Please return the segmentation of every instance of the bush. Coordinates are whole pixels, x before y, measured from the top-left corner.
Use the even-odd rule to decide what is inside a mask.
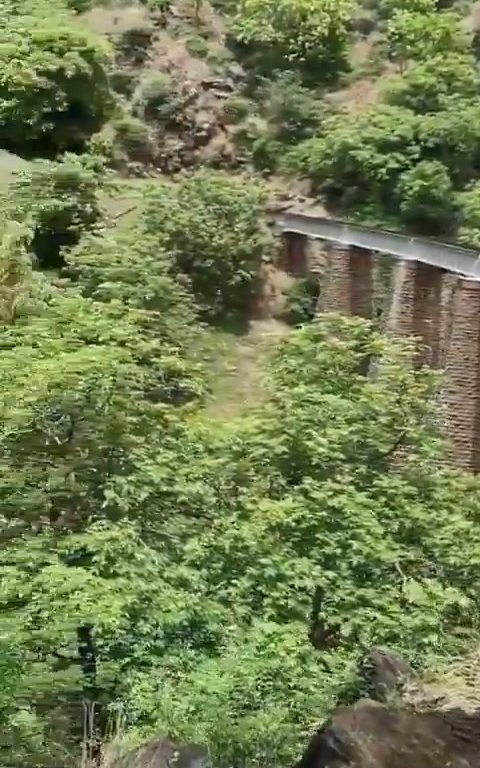
[[[228,123],[233,124],[237,124],[241,122],[245,119],[252,113],[256,111],[256,105],[251,101],[243,97],[236,95],[232,95],[225,100],[223,111],[224,120]]]
[[[131,160],[136,161],[149,161],[152,157],[153,151],[153,147],[148,127],[143,121],[130,115],[124,115],[114,121],[114,126],[115,134],[114,145]]]
[[[475,182],[467,189],[457,195],[456,200],[458,207],[460,224],[458,233],[458,237],[461,243],[467,246],[480,250],[480,182]]]
[[[274,139],[270,135],[266,134],[256,138],[253,142],[251,151],[252,153],[252,163],[254,168],[259,171],[271,173],[276,170],[283,150],[282,144]]]
[[[274,137],[280,141],[288,143],[294,143],[312,136],[319,127],[321,119],[321,109],[318,101],[310,90],[302,86],[301,80],[296,73],[292,72],[279,73],[273,81],[267,81],[259,90],[259,100],[264,106],[264,115],[271,127]]]
[[[173,92],[173,85],[170,76],[164,73],[156,72],[145,76],[141,82],[134,97],[134,108],[136,113],[145,119],[150,120],[166,119],[170,117],[172,113],[176,111],[176,102]]]
[[[386,33],[388,54],[391,59],[397,61],[403,67],[409,59],[428,60],[434,56],[455,53],[465,53],[470,47],[470,39],[462,27],[462,19],[458,14],[448,11],[440,13],[435,12],[427,13],[398,10],[394,12],[388,23]]]
[[[137,82],[137,73],[123,69],[116,69],[110,75],[110,83],[112,88],[115,92],[128,97],[131,97],[134,93]]]
[[[243,46],[253,65],[266,75],[277,69],[291,69],[292,65],[300,69],[305,76],[325,80],[336,76],[346,63],[347,43],[347,26],[351,4],[349,0],[317,0],[314,4],[308,0],[240,0],[233,24],[233,36]]]
[[[453,94],[457,94],[464,98],[474,98],[480,91],[480,81],[473,57],[467,54],[447,53],[433,57],[425,61],[413,62],[402,75],[394,77],[387,81],[385,88],[385,96],[388,102],[395,105],[409,108],[419,113],[435,112],[444,108]]]
[[[404,11],[418,13],[434,13],[436,10],[437,4],[436,0],[380,0],[378,4],[378,12],[380,17],[384,18],[388,18],[398,11]]]
[[[179,271],[189,276],[193,290],[206,315],[210,318],[247,312],[256,293],[258,271],[262,258],[271,248],[272,240],[262,225],[264,193],[259,186],[211,172],[201,171],[181,181],[175,187],[155,185],[146,195],[145,225],[148,231],[156,236],[160,245],[171,255],[173,272]]]
[[[315,316],[317,303],[319,295],[319,286],[318,281],[311,277],[297,280],[285,293],[285,305],[282,314],[282,319],[290,325],[297,326],[305,324],[312,321]]]
[[[179,348],[191,334],[195,326],[196,310],[192,295],[176,276],[169,274],[170,262],[168,256],[159,249],[157,237],[147,235],[135,227],[116,232],[106,232],[99,234],[91,234],[83,238],[78,245],[67,254],[64,274],[76,282],[84,296],[100,302],[120,301],[126,305],[155,314],[155,332],[158,339],[167,340]]]
[[[154,27],[150,23],[143,26],[135,27],[125,30],[121,36],[117,44],[117,49],[122,58],[127,62],[133,65],[138,66],[144,64],[148,56],[154,32]]]
[[[419,117],[410,110],[380,105],[350,119],[332,118],[325,122],[321,137],[305,141],[293,150],[283,163],[286,169],[309,177],[317,189],[322,189],[331,197],[347,205],[362,203],[368,199],[383,203],[391,197],[400,173],[409,168],[419,157],[421,149],[418,142]]]
[[[18,19],[13,28],[3,29],[0,33],[0,140],[4,145],[20,152],[33,147],[42,154],[83,147],[91,134],[98,130],[109,114],[112,104],[107,74],[108,50],[102,42],[76,24],[67,25],[62,18],[56,26],[50,18],[45,21]]]
[[[207,43],[201,36],[197,34],[188,37],[185,42],[185,45],[188,51],[192,56],[203,59],[207,57],[210,51],[210,49]]]
[[[76,244],[82,233],[92,227],[100,215],[98,196],[99,179],[94,171],[76,157],[68,157],[60,163],[44,162],[33,163],[30,170],[20,173],[12,186],[10,202],[15,218],[26,222],[33,230],[32,247],[41,265],[45,267],[57,267],[63,263],[62,248]]]
[[[396,190],[401,216],[404,223],[425,231],[447,231],[452,228],[455,218],[453,187],[447,168],[441,163],[437,161],[422,161],[412,168],[406,171],[400,176]]]

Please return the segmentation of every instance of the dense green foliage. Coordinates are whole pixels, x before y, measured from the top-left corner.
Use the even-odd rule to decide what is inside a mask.
[[[479,85],[477,64],[471,38],[461,17],[451,9],[442,8],[432,1],[381,3],[378,9],[378,24],[382,37],[378,49],[396,65],[397,74],[382,75],[379,84],[379,103],[360,110],[360,114],[339,114],[324,122],[318,136],[296,146],[285,159],[284,168],[288,171],[310,177],[315,189],[356,215],[429,233],[449,232],[452,236],[460,223],[463,241],[468,242],[468,221],[463,222],[456,201],[456,193],[476,179],[479,173],[478,101]]]
[[[240,0],[234,20],[233,33],[236,39],[247,47],[255,62],[263,71],[270,72],[277,67],[288,68],[295,64],[309,77],[325,79],[335,76],[340,68],[345,65],[347,46],[347,29],[348,15],[351,8],[350,0]]]
[[[196,104],[208,105],[208,76],[181,96],[173,73],[149,66],[154,24],[164,24],[171,3],[146,2],[147,28],[129,28],[116,35],[117,59],[112,65],[109,46],[87,28],[85,0],[7,0],[0,10],[0,146],[35,159],[1,190],[0,242],[0,766],[11,768],[86,768],[96,742],[107,741],[120,725],[126,744],[162,734],[206,744],[219,768],[292,765],[312,728],[340,702],[350,702],[362,689],[357,664],[372,642],[397,648],[420,669],[433,658],[446,660],[478,641],[480,625],[480,486],[477,478],[447,469],[436,409],[439,378],[429,369],[412,370],[412,343],[389,340],[369,321],[330,316],[314,320],[318,281],[298,280],[285,297],[283,332],[263,365],[263,392],[237,416],[223,416],[208,391],[217,371],[207,354],[229,326],[246,323],[260,308],[262,268],[275,257],[275,245],[264,218],[269,185],[247,174],[252,165],[264,175],[281,170],[309,179],[314,192],[353,215],[424,232],[444,232],[480,249],[480,116],[477,53],[460,15],[436,0],[246,0],[218,2],[246,72],[217,52],[212,88],[225,137],[241,151],[242,173],[197,168],[173,178],[121,183],[111,169],[152,174],[167,131],[199,128],[189,120]],[[354,62],[360,36],[377,68],[374,98],[355,106],[343,101],[361,78]],[[196,34],[211,64],[207,24],[211,11],[194,2],[191,11]],[[173,16],[157,37],[186,30],[187,20]],[[113,105],[109,72],[119,97]]]
[[[101,179],[97,169],[87,162],[83,162],[73,155],[66,156],[58,163],[43,161],[34,162],[28,170],[20,173],[11,186],[8,204],[10,216],[30,227],[33,232],[32,248],[41,265],[48,267],[57,266],[62,263],[61,249],[77,242],[81,233],[91,228],[99,218],[100,212],[98,198],[98,191]]]
[[[461,634],[475,631],[478,612],[478,493],[476,481],[434,470],[438,449],[424,420],[431,411],[434,379],[428,371],[414,373],[404,364],[411,351],[385,341],[363,321],[332,319],[300,330],[280,347],[272,364],[270,397],[264,406],[239,423],[206,426],[176,407],[169,388],[158,384],[157,373],[170,371],[170,353],[142,370],[143,325],[135,336],[133,315],[114,302],[97,304],[68,293],[10,327],[2,355],[2,378],[9,385],[2,406],[2,510],[7,540],[2,549],[1,613],[18,653],[27,687],[39,683],[28,704],[28,722],[37,722],[37,765],[48,764],[51,731],[67,750],[81,737],[81,702],[95,697],[99,728],[120,708],[138,733],[163,732],[208,743],[220,764],[293,759],[305,732],[336,700],[354,693],[357,654],[372,641],[395,645],[417,660],[461,647]],[[93,690],[84,680],[75,658],[78,626],[93,626],[101,665]],[[311,629],[315,644],[324,623],[338,632],[338,648],[318,653],[307,635],[316,589],[324,595]],[[363,377],[361,361],[372,355],[383,361],[376,380]],[[410,459],[403,466],[395,465],[394,450],[401,442]],[[41,344],[33,350],[24,334],[29,329]],[[157,382],[154,399],[151,395],[152,376]]]
[[[93,36],[79,24],[64,15],[56,16],[47,11],[47,17],[28,16],[8,17],[0,36],[0,140],[3,145],[20,152],[36,151],[42,154],[50,154],[59,150],[82,147],[90,135],[101,126],[109,112],[111,105],[106,69],[108,61],[108,49],[102,41]]]
[[[234,315],[247,310],[255,299],[258,273],[263,258],[268,256],[271,249],[271,240],[260,219],[265,198],[264,191],[260,186],[246,184],[224,176],[201,172],[182,181],[174,187],[155,184],[146,194],[145,228],[157,238],[158,245],[171,255],[173,269],[187,275],[200,305],[211,318],[227,314]]]

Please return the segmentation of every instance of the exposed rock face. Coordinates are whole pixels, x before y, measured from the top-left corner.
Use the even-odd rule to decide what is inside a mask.
[[[168,740],[156,740],[126,754],[114,762],[112,768],[210,768],[211,763],[207,750],[195,744],[186,744],[178,745]]]
[[[361,672],[371,699],[364,699],[349,707],[339,708],[325,725],[320,728],[312,738],[297,768],[480,768],[480,703],[478,685],[478,653],[464,659],[462,669],[451,668],[455,684],[444,676],[445,686],[427,684],[421,680],[407,662],[395,653],[381,648],[371,648],[363,661]],[[475,673],[462,680],[469,668],[475,668]]]
[[[412,668],[403,658],[388,650],[378,647],[373,647],[369,651],[362,665],[362,675],[369,689],[369,695],[376,701],[387,701],[395,692],[400,692],[405,685],[418,684],[418,677]]]
[[[480,710],[472,714],[457,710],[417,712],[413,707],[382,704],[369,700],[364,700],[351,707],[339,709],[328,723],[315,734],[297,768],[478,768],[480,764]]]

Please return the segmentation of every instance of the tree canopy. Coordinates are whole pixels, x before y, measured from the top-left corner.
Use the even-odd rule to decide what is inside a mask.
[[[365,692],[360,663],[371,644],[393,647],[420,669],[465,653],[478,644],[480,621],[480,491],[479,478],[451,469],[437,405],[443,374],[411,365],[415,341],[386,337],[377,321],[317,314],[318,276],[286,274],[265,214],[276,191],[313,194],[333,213],[480,246],[480,126],[478,50],[460,4],[427,0],[245,0],[176,6],[153,0],[135,8],[98,8],[89,0],[6,0],[0,9],[0,700],[0,766],[11,768],[105,768],[108,741],[129,747],[155,735],[202,743],[220,768],[295,764],[314,725]]]

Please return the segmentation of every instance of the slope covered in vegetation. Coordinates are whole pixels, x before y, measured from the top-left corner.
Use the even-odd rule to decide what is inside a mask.
[[[0,205],[0,523],[0,766],[49,768],[99,762],[102,747],[115,736],[128,746],[158,734],[205,744],[219,766],[291,764],[301,751],[312,728],[339,703],[352,701],[362,686],[357,664],[372,643],[396,647],[417,667],[445,664],[479,644],[480,488],[477,479],[445,468],[446,451],[435,425],[436,374],[410,368],[411,345],[386,339],[369,322],[333,316],[302,325],[312,314],[312,297],[291,292],[289,306],[269,301],[267,293],[286,284],[275,266],[277,245],[265,222],[265,206],[277,188],[306,180],[333,211],[478,242],[479,111],[475,8],[415,0],[360,3],[336,0],[256,0],[100,6],[77,0],[5,0],[0,11]],[[240,373],[221,378],[229,353]],[[364,375],[369,360],[381,362],[375,379]],[[275,313],[295,327],[271,321]],[[242,336],[253,319],[255,334]]]

